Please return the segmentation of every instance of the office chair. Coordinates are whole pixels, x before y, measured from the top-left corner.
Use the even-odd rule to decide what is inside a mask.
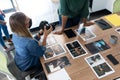
[[[11,52],[14,50],[14,46],[11,50],[6,51],[7,67],[8,69],[13,76],[18,80],[31,80],[31,79],[36,77],[42,74],[43,72],[38,71],[40,70],[34,69],[34,68],[28,71],[22,71],[17,67],[15,62],[14,59],[14,55],[13,54],[15,53]]]
[[[115,13],[120,12],[120,0],[115,0],[113,6],[113,13]]]

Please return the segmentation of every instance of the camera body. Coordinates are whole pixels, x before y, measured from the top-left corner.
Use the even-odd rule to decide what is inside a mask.
[[[46,29],[47,30],[51,29],[50,28],[50,24],[48,22],[46,25],[45,23]]]
[[[44,26],[46,26],[46,30],[50,29],[51,25],[54,31],[55,29],[55,25],[54,24],[50,24],[46,21],[41,21],[39,25],[39,29],[40,29],[44,30]]]

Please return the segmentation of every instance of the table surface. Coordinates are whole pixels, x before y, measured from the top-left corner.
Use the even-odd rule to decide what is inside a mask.
[[[120,35],[120,34],[115,31],[116,28],[119,28],[114,26],[111,24],[109,24],[113,26],[112,27],[112,28],[106,30],[102,30],[97,24],[95,24],[93,25],[89,27],[88,27],[96,36],[95,38],[87,41],[83,41],[83,38],[82,40],[78,34],[76,37],[72,38],[69,39],[64,33],[62,35],[58,35],[52,34],[50,35],[54,36],[58,43],[62,44],[65,50],[66,50],[66,54],[63,54],[59,56],[57,56],[53,58],[48,60],[44,60],[43,56],[41,59],[40,59],[46,75],[47,76],[48,74],[46,69],[44,63],[48,62],[63,56],[67,56],[67,57],[69,60],[71,64],[70,66],[65,67],[65,69],[69,75],[72,80],[98,80],[97,76],[94,73],[88,64],[85,60],[85,58],[92,55],[85,46],[84,44],[85,44],[96,41],[102,39],[110,46],[110,49],[108,49],[104,51],[99,52],[108,63],[115,71],[115,72],[105,77],[98,79],[101,80],[112,80],[118,77],[120,77],[120,64],[114,65],[110,62],[106,56],[109,54],[112,54],[120,63],[120,40],[119,38],[117,44],[111,44],[109,40],[111,35],[115,35],[119,37]],[[68,51],[65,46],[65,43],[73,41],[74,40],[78,40],[82,45],[87,52],[88,54],[78,58],[73,59],[71,55],[68,52]],[[77,26],[70,28],[74,30],[77,29]],[[102,16],[101,18],[105,20],[104,16],[103,18]]]

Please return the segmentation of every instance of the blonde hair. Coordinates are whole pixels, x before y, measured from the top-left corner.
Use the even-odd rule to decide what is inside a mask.
[[[9,19],[9,22],[11,29],[12,32],[18,34],[19,36],[32,38],[32,36],[30,32],[26,26],[26,18],[27,18],[25,14],[21,12],[17,12],[13,14],[12,14]]]

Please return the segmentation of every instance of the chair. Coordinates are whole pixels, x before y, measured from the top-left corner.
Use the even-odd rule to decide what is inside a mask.
[[[120,0],[115,0],[114,4],[113,5],[113,13],[115,13],[120,12]]]
[[[14,77],[9,71],[6,64],[7,64],[6,56],[4,54],[6,53],[4,51],[0,50],[0,80],[6,80],[11,79],[12,80],[16,80]]]
[[[30,79],[38,76],[43,73],[41,72],[37,71],[39,70],[33,69],[32,69],[28,71],[24,71],[24,72],[19,69],[16,65],[16,63],[15,63],[13,54],[15,53],[11,52],[14,50],[14,46],[11,50],[7,50],[6,53],[7,63],[7,67],[11,74],[18,80],[32,80]]]

